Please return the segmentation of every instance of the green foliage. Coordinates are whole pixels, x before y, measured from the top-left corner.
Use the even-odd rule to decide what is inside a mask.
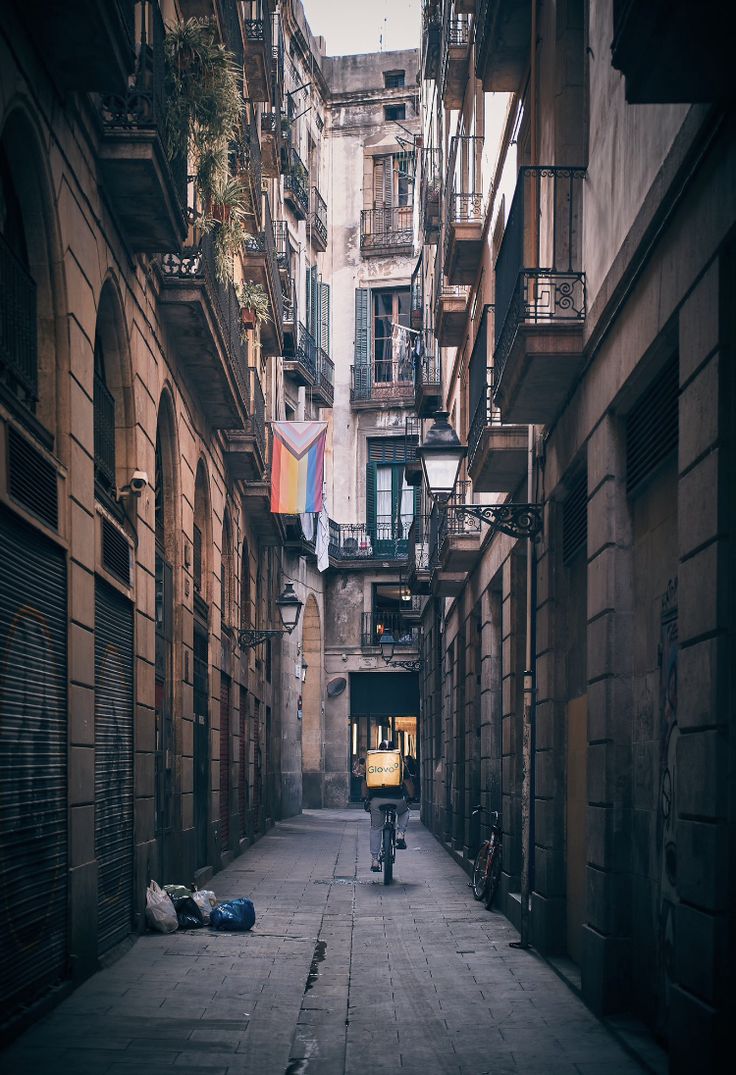
[[[270,320],[268,294],[260,283],[252,281],[242,281],[237,288],[238,298],[242,307],[251,310],[256,326]]]

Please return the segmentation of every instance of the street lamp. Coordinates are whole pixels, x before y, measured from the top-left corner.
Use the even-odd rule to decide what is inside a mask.
[[[386,632],[382,635],[380,645],[381,655],[385,663],[394,667],[400,667],[408,671],[417,672],[421,669],[422,665],[421,658],[410,661],[393,660],[396,645],[396,641],[391,632]]]
[[[268,639],[286,634],[291,634],[298,623],[303,604],[294,591],[292,583],[288,582],[275,602],[283,626],[282,629],[267,629],[263,630],[247,629],[241,629],[238,633],[238,639],[241,649],[250,649],[258,646]]]
[[[466,446],[460,442],[454,430],[447,421],[448,413],[437,412],[433,426],[429,429],[423,443],[417,447],[417,454],[421,460],[426,484],[431,497],[441,503],[447,503],[457,480],[460,464],[466,452]],[[532,538],[541,532],[543,524],[541,507],[537,504],[521,503],[490,505],[452,504],[452,510],[458,516],[467,516],[481,520],[492,528],[515,538]]]

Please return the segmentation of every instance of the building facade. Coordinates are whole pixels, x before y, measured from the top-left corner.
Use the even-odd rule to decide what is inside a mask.
[[[422,616],[423,817],[439,838],[468,864],[489,819],[471,813],[476,802],[501,813],[504,837],[500,907],[546,956],[561,958],[596,1012],[628,1011],[645,1021],[667,1047],[672,1071],[717,1070],[730,1004],[727,967],[733,951],[733,784],[734,520],[729,488],[734,476],[732,321],[734,131],[717,22],[706,19],[698,43],[688,52],[688,20],[670,22],[662,38],[652,36],[649,4],[428,3],[423,9],[421,191],[425,331],[442,351],[442,400],[468,453],[451,499],[430,511],[426,570],[411,573],[413,588],[431,594]],[[507,506],[511,534],[500,529],[497,509],[481,520],[461,506]],[[542,513],[542,533],[523,535],[528,506]]]

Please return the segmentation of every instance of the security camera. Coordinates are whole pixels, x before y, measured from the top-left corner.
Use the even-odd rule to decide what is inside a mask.
[[[130,491],[133,495],[140,496],[145,489],[149,484],[148,474],[145,471],[135,470],[132,475],[129,484]]]

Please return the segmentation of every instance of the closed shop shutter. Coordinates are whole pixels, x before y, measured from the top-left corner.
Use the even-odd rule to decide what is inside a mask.
[[[0,1008],[4,1020],[11,1018],[21,1005],[32,1002],[64,977],[66,971],[67,869],[67,610],[65,553],[5,511],[0,512],[0,919]]]
[[[97,580],[95,594],[95,847],[98,866],[98,953],[102,954],[129,934],[132,923],[134,827],[133,822],[133,609],[129,601],[101,580]]]

